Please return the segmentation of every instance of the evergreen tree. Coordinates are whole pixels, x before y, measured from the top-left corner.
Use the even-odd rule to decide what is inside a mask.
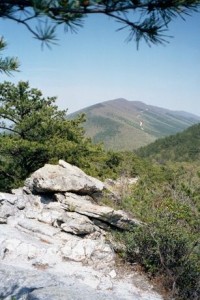
[[[102,156],[103,150],[99,145],[92,145],[91,140],[84,137],[84,131],[82,125],[84,121],[84,114],[73,120],[67,120],[66,116],[67,110],[59,110],[55,103],[55,97],[45,99],[42,95],[41,91],[29,87],[29,82],[19,82],[16,86],[9,82],[4,82],[0,87],[0,180],[0,189],[7,190],[15,186],[19,186],[28,175],[48,162],[54,163],[61,159],[67,160],[68,162],[90,170],[90,164]]]

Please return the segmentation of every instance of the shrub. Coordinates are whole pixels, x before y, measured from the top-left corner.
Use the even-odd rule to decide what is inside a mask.
[[[164,284],[167,289],[171,291],[171,298],[176,297],[176,299],[188,299],[197,300],[200,290],[199,281],[200,283],[200,260],[199,243],[195,234],[189,233],[179,224],[174,222],[174,220],[170,215],[166,216],[161,215],[153,222],[127,233],[122,237],[123,241],[126,246],[126,250],[123,254],[126,260],[130,262],[139,262],[150,275],[157,276],[164,276]]]

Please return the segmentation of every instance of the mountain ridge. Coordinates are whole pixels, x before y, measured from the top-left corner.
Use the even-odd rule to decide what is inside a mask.
[[[188,127],[199,122],[200,122],[200,117],[196,115],[182,111],[175,111],[151,105],[148,105],[140,101],[132,101],[122,98],[116,98],[118,99],[109,100],[89,106],[71,114],[67,117],[72,118],[82,113],[86,114],[86,122],[84,126],[86,132],[86,136],[91,138],[95,143],[102,142],[106,149],[119,150],[133,150],[149,144],[159,138],[163,137],[183,131]]]

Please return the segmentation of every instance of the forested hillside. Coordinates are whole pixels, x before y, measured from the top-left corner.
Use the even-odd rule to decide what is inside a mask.
[[[190,127],[184,131],[168,137],[160,139],[149,145],[138,150],[137,152],[140,156],[145,157],[149,157],[161,162],[168,161],[195,161],[200,159],[200,123]]]
[[[174,111],[167,109],[146,104],[139,101],[130,101],[120,98],[99,103],[83,109],[68,116],[70,118],[74,118],[80,114],[84,113],[86,117],[86,121],[84,125],[86,135],[91,138],[94,143],[102,142],[105,148],[117,151],[132,150],[149,144],[159,138],[180,132],[192,125],[200,121],[200,117],[194,115],[189,113],[178,111]]]

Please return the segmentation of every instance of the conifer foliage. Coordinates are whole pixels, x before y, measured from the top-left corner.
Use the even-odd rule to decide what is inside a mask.
[[[127,40],[135,40],[137,44],[143,39],[149,44],[157,44],[165,42],[165,32],[168,28],[168,24],[178,16],[184,18],[185,15],[199,9],[200,4],[200,0],[112,0],[50,0],[44,0],[40,1],[36,0],[4,0],[0,2],[0,17],[8,19],[24,25],[34,36],[43,42],[47,43],[56,41],[56,29],[58,25],[64,25],[65,29],[75,31],[83,25],[84,18],[89,15],[106,15],[111,19],[117,21],[119,25],[119,30],[124,29],[129,29],[129,34]],[[35,29],[33,22],[34,18],[39,22]]]
[[[92,145],[91,140],[84,137],[84,131],[82,125],[84,121],[84,115],[80,115],[75,119],[71,120],[67,120],[66,116],[67,110],[59,110],[55,103],[56,97],[44,98],[42,94],[38,89],[30,88],[28,82],[19,82],[16,86],[9,82],[4,82],[0,87],[0,181],[0,189],[4,191],[21,184],[24,179],[32,172],[43,166],[47,162],[57,163],[58,159],[63,159],[69,162],[85,169],[90,168],[90,163],[95,159],[102,154],[102,148],[98,145]]]
[[[7,46],[7,44],[3,37],[1,37],[0,40],[0,72],[5,74],[10,75],[12,71],[17,71],[19,67],[19,63],[17,59],[18,58],[12,57],[2,57],[2,52]]]

